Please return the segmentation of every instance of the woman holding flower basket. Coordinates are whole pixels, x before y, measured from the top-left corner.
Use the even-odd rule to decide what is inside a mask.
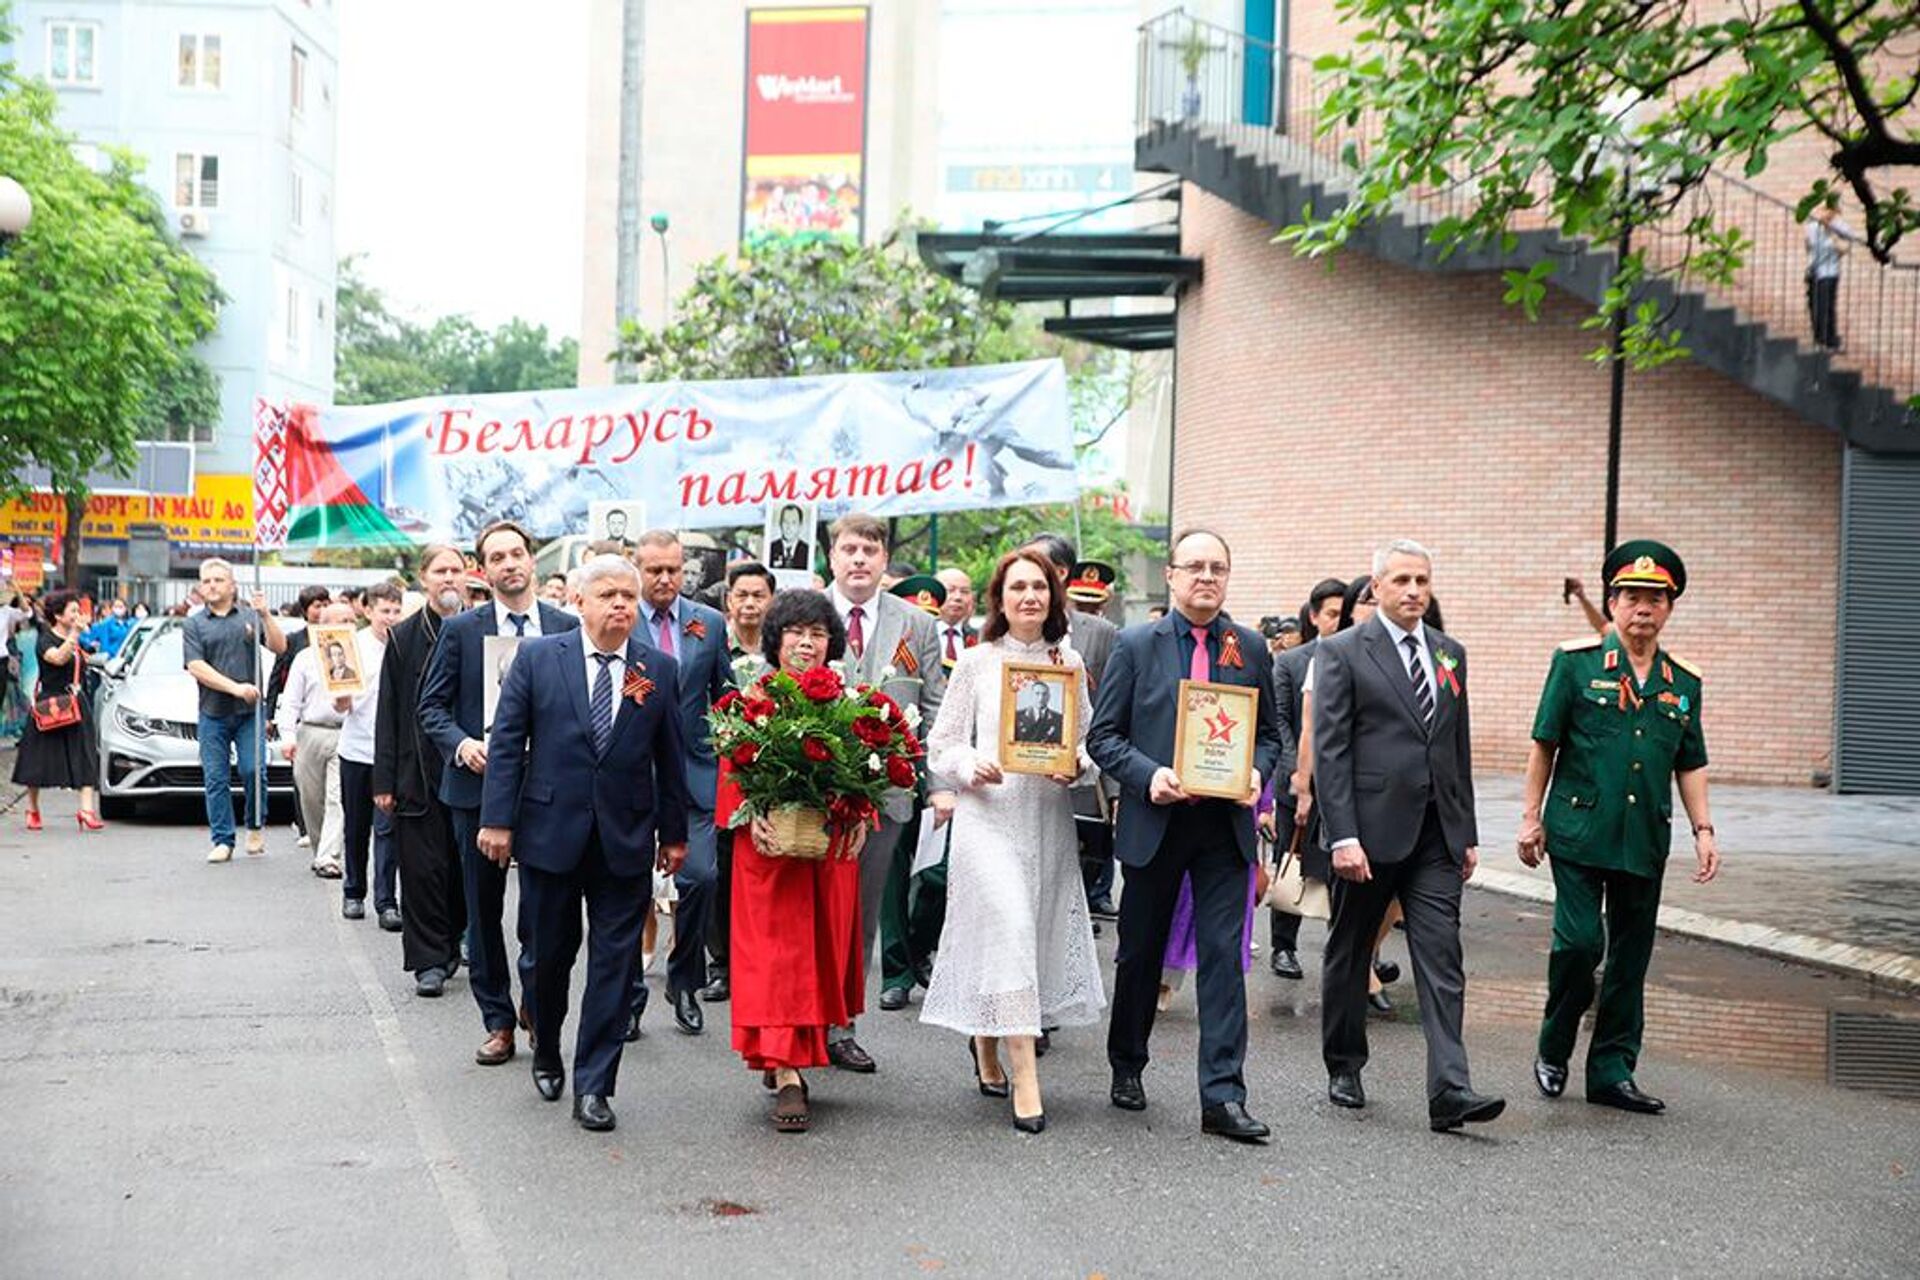
[[[827,596],[808,590],[778,592],[763,622],[762,641],[769,671],[717,702],[710,720],[721,765],[715,821],[734,832],[730,936],[733,1047],[776,1093],[772,1122],[780,1132],[805,1132],[809,1126],[808,1092],[802,1069],[829,1065],[827,1033],[864,1010],[864,975],[853,940],[860,927],[859,854],[887,790],[916,784],[921,746],[895,702],[865,686],[850,687],[829,663],[841,658],[847,642],[843,625]]]
[[[1071,788],[1077,772],[1048,775],[1003,770],[1001,758],[1003,666],[1010,663],[1063,667],[1072,672],[1072,754],[1081,774],[1091,769],[1084,747],[1090,712],[1081,658],[1070,646],[1062,585],[1048,561],[1036,551],[1020,550],[1002,557],[990,581],[982,643],[963,652],[949,679],[945,702],[928,740],[930,769],[940,788],[931,799],[937,813],[953,815],[946,920],[921,1020],[969,1034],[978,1089],[990,1097],[1013,1095],[1014,1127],[1032,1134],[1045,1129],[1034,1046],[1043,1027],[1094,1024],[1106,1004],[1078,862]],[[1013,1077],[1011,1091],[999,1060],[998,1045],[1006,1040]]]

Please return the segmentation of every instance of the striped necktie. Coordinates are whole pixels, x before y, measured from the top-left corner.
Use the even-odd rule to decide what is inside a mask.
[[[1423,724],[1430,724],[1434,711],[1434,697],[1429,683],[1417,640],[1412,636],[1406,636],[1402,642],[1407,651],[1409,676],[1413,685]]]
[[[596,755],[604,755],[612,737],[613,721],[613,694],[611,667],[619,655],[596,652],[592,656],[600,665],[590,699],[590,724]]]

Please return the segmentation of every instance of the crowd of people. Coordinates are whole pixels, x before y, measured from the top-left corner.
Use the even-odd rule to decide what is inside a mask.
[[[440,998],[463,967],[482,1024],[477,1064],[510,1063],[524,1033],[539,1096],[562,1098],[572,970],[584,945],[587,969],[571,1064],[574,1119],[586,1130],[610,1130],[622,1048],[641,1034],[658,911],[671,904],[665,991],[679,1032],[703,1035],[706,1005],[730,1002],[732,1047],[771,1095],[769,1122],[784,1133],[811,1127],[809,1072],[878,1070],[856,1033],[877,948],[879,1008],[902,1011],[922,989],[921,1021],[966,1036],[975,1085],[1029,1134],[1047,1127],[1038,1065],[1057,1030],[1106,1022],[1111,1104],[1143,1112],[1152,1029],[1184,971],[1195,973],[1202,1131],[1239,1141],[1265,1142],[1270,1130],[1246,1108],[1247,974],[1264,902],[1272,973],[1300,981],[1300,906],[1269,891],[1275,850],[1288,850],[1330,906],[1321,978],[1323,1054],[1332,1104],[1364,1108],[1369,1011],[1387,1012],[1399,968],[1380,954],[1396,923],[1403,927],[1427,1045],[1428,1118],[1437,1132],[1496,1119],[1505,1100],[1474,1089],[1464,1043],[1460,893],[1478,865],[1466,649],[1441,629],[1430,552],[1408,539],[1382,546],[1365,576],[1320,580],[1295,616],[1244,627],[1227,611],[1233,552],[1220,534],[1193,528],[1172,540],[1165,605],[1125,630],[1105,617],[1117,575],[1051,533],[1004,553],[983,585],[953,567],[928,576],[891,563],[885,522],[851,513],[829,527],[819,587],[779,589],[767,564],[733,562],[712,606],[687,596],[682,540],[666,529],[602,547],[573,572],[536,583],[533,538],[509,521],[488,526],[472,548],[425,547],[412,585],[378,583],[345,602],[315,588],[296,603],[308,627],[290,638],[258,597],[243,603],[225,561],[204,562],[183,644],[196,683],[212,864],[266,851],[262,722],[295,771],[298,817],[316,876],[341,881],[343,914],[397,933],[419,998]],[[1705,881],[1717,873],[1697,670],[1658,645],[1686,575],[1671,549],[1644,541],[1618,547],[1605,563],[1605,609],[1585,601],[1593,631],[1556,652],[1534,727],[1518,856],[1531,866],[1550,856],[1559,893],[1535,1079],[1544,1096],[1560,1096],[1583,1013],[1600,1006],[1585,1075],[1588,1101],[1641,1113],[1663,1108],[1635,1084],[1645,979],[1676,779]],[[753,757],[716,752],[710,714],[754,703],[770,670],[826,695],[873,696],[895,741],[925,755],[868,822],[841,826],[824,858],[799,857],[795,833],[743,799],[737,776]],[[1252,777],[1244,795],[1200,794],[1175,769],[1179,702],[1185,681],[1244,687],[1252,694]],[[1001,752],[1006,664],[1055,670],[1072,706],[1051,708],[1045,723],[1070,738],[1053,773],[1012,770]],[[85,784],[91,735],[70,726],[28,732],[15,777],[29,787]],[[37,647],[42,684],[66,688],[83,661],[78,609],[51,597]],[[330,671],[309,636],[328,626],[358,627]],[[1109,919],[1119,932],[1110,991],[1093,940]],[[518,866],[513,953],[506,943],[508,874]],[[262,645],[277,657],[263,687],[257,668]],[[237,761],[242,802],[236,822],[229,761]]]

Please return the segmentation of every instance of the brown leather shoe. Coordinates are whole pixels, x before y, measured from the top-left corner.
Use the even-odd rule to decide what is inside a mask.
[[[515,1053],[515,1037],[511,1027],[490,1032],[480,1048],[475,1053],[476,1064],[489,1066],[505,1064],[513,1058]]]

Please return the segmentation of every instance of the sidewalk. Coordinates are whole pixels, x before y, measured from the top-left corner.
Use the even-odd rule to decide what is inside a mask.
[[[1711,885],[1694,885],[1691,837],[1677,804],[1673,849],[1664,886],[1661,926],[1670,931],[1920,989],[1920,797],[1839,796],[1819,790],[1725,785],[1713,787],[1712,808],[1723,860],[1721,876]],[[1549,868],[1527,869],[1514,852],[1522,798],[1521,778],[1502,775],[1477,780],[1482,858],[1474,883],[1484,889],[1540,901],[1552,901],[1553,887]]]

